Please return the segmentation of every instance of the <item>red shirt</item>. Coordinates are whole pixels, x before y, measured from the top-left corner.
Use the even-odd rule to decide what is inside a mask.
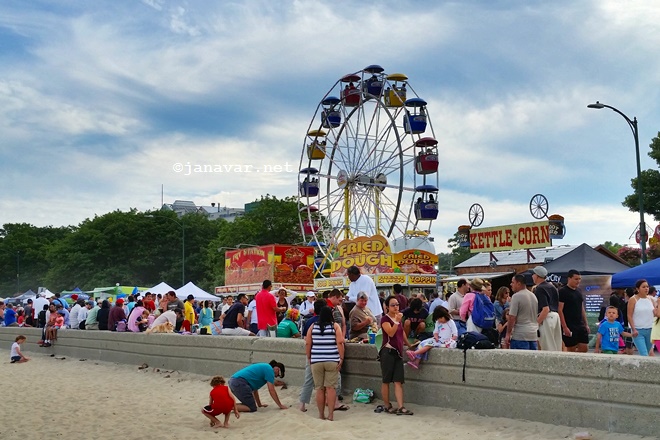
[[[151,312],[155,311],[155,302],[152,300],[144,300],[143,303],[144,308],[150,311]]]
[[[213,403],[211,404],[214,414],[229,414],[233,409],[234,405],[234,401],[230,396],[228,387],[225,385],[217,385],[211,390],[210,395]]]
[[[262,289],[255,297],[258,322],[258,330],[266,330],[269,325],[273,326],[277,324],[277,317],[275,309],[276,305],[276,301],[274,295],[269,292],[268,290]]]

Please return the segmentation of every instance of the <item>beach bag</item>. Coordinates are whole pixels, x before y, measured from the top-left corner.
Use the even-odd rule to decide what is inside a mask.
[[[482,294],[475,293],[474,297],[473,308],[470,316],[472,320],[473,324],[483,329],[486,328],[493,328],[495,325],[494,305],[489,298]]]
[[[456,347],[464,351],[464,361],[463,366],[462,381],[465,382],[466,380],[465,376],[466,368],[467,350],[472,349],[494,349],[495,345],[484,335],[477,332],[470,331],[465,333],[459,337]]]
[[[126,332],[127,330],[127,325],[126,321],[123,320],[116,323],[116,332]]]
[[[356,388],[353,394],[353,403],[371,403],[374,398],[374,394],[373,390],[369,389]]]

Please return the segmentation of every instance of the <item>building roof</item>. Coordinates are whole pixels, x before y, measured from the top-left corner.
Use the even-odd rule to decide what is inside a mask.
[[[561,245],[546,248],[532,249],[530,251],[534,258],[530,257],[529,262],[527,256],[527,250],[516,250],[491,252],[497,260],[497,266],[510,265],[533,264],[543,264],[558,258],[570,252],[578,247],[578,245]],[[477,254],[465,261],[455,266],[457,268],[480,267],[488,267],[491,262],[491,257],[489,252],[477,253]]]

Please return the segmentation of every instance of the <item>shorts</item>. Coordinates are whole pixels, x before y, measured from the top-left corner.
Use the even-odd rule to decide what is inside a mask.
[[[230,336],[248,336],[250,335],[250,331],[239,327],[235,328],[223,328],[222,331],[221,335]]]
[[[10,363],[15,363],[21,360],[21,356],[12,356],[11,359]]]
[[[217,416],[221,414],[225,415],[230,413],[233,409],[233,406],[231,409],[223,408],[214,408],[209,405],[206,406],[201,409],[206,414],[214,416]]]
[[[241,378],[235,378],[233,377],[229,379],[228,385],[232,393],[241,403],[249,408],[251,412],[257,412],[257,407],[256,402],[254,398],[253,391],[249,384],[245,379]]]
[[[562,334],[562,339],[566,347],[573,347],[579,344],[589,344],[589,335],[585,327],[581,327],[576,329],[571,329],[572,335],[568,337]]]
[[[315,388],[317,390],[325,387],[333,389],[337,387],[339,377],[338,364],[337,362],[317,362],[310,365]]]
[[[403,360],[397,350],[391,348],[383,347],[379,353],[382,377],[382,383],[388,383],[397,382],[404,383],[404,371]]]
[[[611,354],[615,355],[618,354],[618,350],[602,350],[602,353],[605,354]]]

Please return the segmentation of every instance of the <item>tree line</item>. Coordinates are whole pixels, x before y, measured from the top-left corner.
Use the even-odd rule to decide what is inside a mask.
[[[25,223],[4,224],[0,232],[0,297],[11,296],[16,293],[44,286],[55,292],[78,287],[83,290],[116,285],[152,286],[163,281],[176,288],[182,285],[182,261],[185,261],[185,283],[192,281],[207,292],[224,283],[224,255],[226,250],[241,244],[262,245],[275,243],[294,244],[301,241],[296,202],[294,198],[280,199],[267,195],[259,200],[254,209],[231,222],[222,219],[210,220],[203,214],[192,213],[179,217],[173,211],[157,210],[142,212],[132,208],[129,212],[115,211],[88,219],[76,226],[54,227],[39,227]]]

